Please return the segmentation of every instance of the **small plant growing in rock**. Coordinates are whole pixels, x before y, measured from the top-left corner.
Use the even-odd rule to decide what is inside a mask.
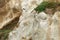
[[[34,10],[38,12],[38,13],[44,11],[45,11],[46,8],[50,9],[53,8],[54,10],[59,3],[53,2],[42,2],[41,4],[37,6]]]

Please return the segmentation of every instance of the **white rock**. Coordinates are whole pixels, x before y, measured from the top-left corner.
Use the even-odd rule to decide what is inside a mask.
[[[59,32],[60,34],[59,29],[60,25],[59,27],[60,23],[60,18],[59,20],[60,16],[60,12],[57,12],[51,17],[45,13],[44,12],[40,12],[39,14],[35,12],[34,14],[34,10],[32,13],[32,10],[38,5],[36,5],[37,3],[39,5],[39,3],[38,2],[41,0],[21,0],[22,2],[22,7],[23,11],[19,21],[19,27],[15,30],[13,30],[13,32],[11,32],[13,34],[11,35],[12,37],[11,39],[9,34],[9,40],[59,40],[60,39],[60,35]],[[36,4],[35,4],[35,5],[31,4],[32,1],[36,1]],[[15,31],[16,31],[15,33],[14,31]],[[32,7],[29,7],[30,6]]]

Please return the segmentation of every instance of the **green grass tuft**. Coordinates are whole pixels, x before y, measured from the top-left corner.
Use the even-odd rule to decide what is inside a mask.
[[[60,4],[60,3],[50,2],[42,2],[41,4],[37,6],[34,10],[36,10],[38,13],[43,11],[47,8],[54,8],[58,5],[56,4]]]

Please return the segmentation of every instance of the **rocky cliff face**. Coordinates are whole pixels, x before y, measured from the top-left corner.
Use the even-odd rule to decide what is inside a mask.
[[[8,40],[60,40],[60,5],[54,13],[52,11],[54,11],[54,10],[51,11],[51,9],[46,9],[47,11],[46,12],[43,11],[39,13],[35,11],[34,8],[36,8],[42,2],[44,1],[52,2],[52,0],[0,0],[0,29],[2,29],[5,25],[10,24],[11,21],[11,24],[13,24],[12,21],[16,22],[14,20],[16,20],[17,17],[19,18],[20,17],[20,19],[18,19],[19,20],[18,23],[19,25],[18,25],[18,28],[15,29],[9,33]],[[59,0],[53,0],[53,2],[59,2]],[[48,13],[53,13],[52,15]],[[1,33],[1,30],[0,30],[0,33],[1,33],[0,36],[2,33]],[[3,38],[1,39],[0,40],[4,40]],[[11,27],[10,25],[8,26],[9,27],[9,26]],[[12,26],[12,27],[14,27]],[[48,12],[47,12],[48,11]],[[14,24],[15,25],[15,24]],[[6,31],[7,32],[7,31]],[[4,33],[3,33],[4,34]],[[6,36],[6,35],[5,35]],[[1,37],[0,37],[1,38]]]
[[[3,1],[5,0],[0,0],[0,29],[4,27],[6,25],[17,17],[19,17],[21,14],[21,6],[19,2],[21,2],[19,0],[15,1],[17,0],[7,0]]]
[[[21,9],[21,5],[20,0],[0,0],[0,40],[6,40],[7,36],[8,38],[8,33],[14,29],[16,26],[17,28],[19,18],[21,14],[22,10]]]
[[[8,40],[60,40],[60,25],[59,27],[60,23],[60,11],[57,11],[53,14],[55,15],[50,16],[52,15],[46,14],[43,10],[43,12],[38,13],[33,9],[37,7],[37,5],[38,5],[42,2],[44,1],[42,0],[21,0],[21,4],[23,12],[22,10],[22,14],[19,21],[19,25],[18,28],[17,28],[11,32],[9,34]]]

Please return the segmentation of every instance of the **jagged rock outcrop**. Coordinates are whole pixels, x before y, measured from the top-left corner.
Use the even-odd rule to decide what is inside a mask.
[[[11,32],[9,34],[8,40],[60,40],[60,31],[59,33],[60,29],[59,30],[60,27],[60,25],[59,27],[60,23],[60,11],[56,11],[52,16],[49,14],[44,13],[46,12],[42,12],[38,13],[33,9],[37,7],[38,4],[39,6],[40,2],[43,2],[43,0],[21,0],[22,4],[21,2],[22,9],[22,11],[23,9],[22,14],[19,21],[19,27],[14,30]]]
[[[0,4],[1,2],[0,7],[0,29],[1,29],[6,25],[8,24],[17,17],[20,17],[22,10],[21,9],[21,5],[20,0],[0,0]]]
[[[6,40],[10,31],[11,31],[18,26],[19,17],[20,17],[22,11],[21,8],[21,1],[19,0],[0,0],[0,40]]]

